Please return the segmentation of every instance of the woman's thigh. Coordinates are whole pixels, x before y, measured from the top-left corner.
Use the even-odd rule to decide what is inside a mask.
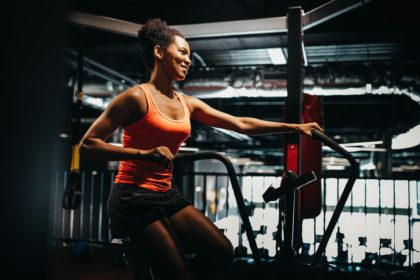
[[[157,275],[157,279],[171,279],[188,280],[192,279],[191,273],[182,248],[174,233],[174,232],[166,219],[162,219],[156,221],[149,225],[131,232],[129,236],[131,240],[139,250],[148,264],[152,267],[152,271]]]
[[[169,223],[175,232],[183,246],[197,254],[216,256],[229,259],[233,258],[234,253],[232,244],[229,240],[217,227],[212,221],[201,212],[192,206],[189,205],[168,218]]]

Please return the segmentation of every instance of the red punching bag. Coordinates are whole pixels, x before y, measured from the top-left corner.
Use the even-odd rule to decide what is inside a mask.
[[[312,140],[307,137],[301,137],[301,174],[311,171],[314,171],[318,179],[301,189],[300,194],[301,218],[314,218],[320,214],[322,202],[321,199],[321,181],[322,159],[322,146],[321,142]],[[317,122],[322,128],[323,124],[323,116],[322,105],[319,97],[307,94],[303,94],[302,119],[301,117],[302,123]]]

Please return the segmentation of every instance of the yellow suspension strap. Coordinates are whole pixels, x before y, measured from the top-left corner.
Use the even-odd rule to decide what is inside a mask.
[[[77,56],[77,90],[75,94],[75,98],[73,99],[72,130],[72,150],[70,170],[69,176],[67,178],[66,186],[62,200],[62,204],[64,209],[74,210],[79,208],[81,203],[81,184],[80,167],[79,144],[81,137],[81,113],[83,97],[83,69],[84,47],[84,26],[80,28],[81,34],[81,42]]]

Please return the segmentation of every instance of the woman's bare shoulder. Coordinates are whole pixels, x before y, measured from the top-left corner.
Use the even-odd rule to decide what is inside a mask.
[[[133,86],[122,92],[118,95],[122,97],[120,98],[134,99],[138,99],[138,98],[146,100],[145,99],[145,94],[143,89],[138,85],[135,86]]]
[[[138,86],[134,86],[122,92],[117,96],[114,98],[113,103],[114,103],[131,107],[133,106],[137,107],[141,109],[147,109],[147,104],[145,94],[142,88]]]

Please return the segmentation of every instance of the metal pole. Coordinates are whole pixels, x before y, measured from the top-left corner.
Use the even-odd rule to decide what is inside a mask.
[[[288,39],[287,77],[287,92],[285,116],[285,121],[289,123],[301,123],[303,75],[302,76],[303,66],[303,57],[302,44],[303,40],[302,29],[302,11],[301,7],[290,7],[287,17]],[[290,170],[300,175],[300,159],[301,155],[300,148],[300,134],[285,134],[285,170]],[[296,216],[298,209],[298,196],[296,192],[290,194],[290,202],[286,202],[286,208],[285,237],[285,241],[287,246],[293,247],[295,242],[295,229],[297,220]]]
[[[211,152],[203,152],[195,154],[178,154],[175,159],[177,161],[192,161],[208,159],[216,159],[223,163],[227,169],[228,175],[230,179],[237,204],[240,216],[244,225],[253,258],[257,269],[263,275],[262,267],[262,263],[261,256],[256,243],[255,238],[253,231],[245,205],[241,190],[235,170],[230,160],[225,156],[219,153]]]

